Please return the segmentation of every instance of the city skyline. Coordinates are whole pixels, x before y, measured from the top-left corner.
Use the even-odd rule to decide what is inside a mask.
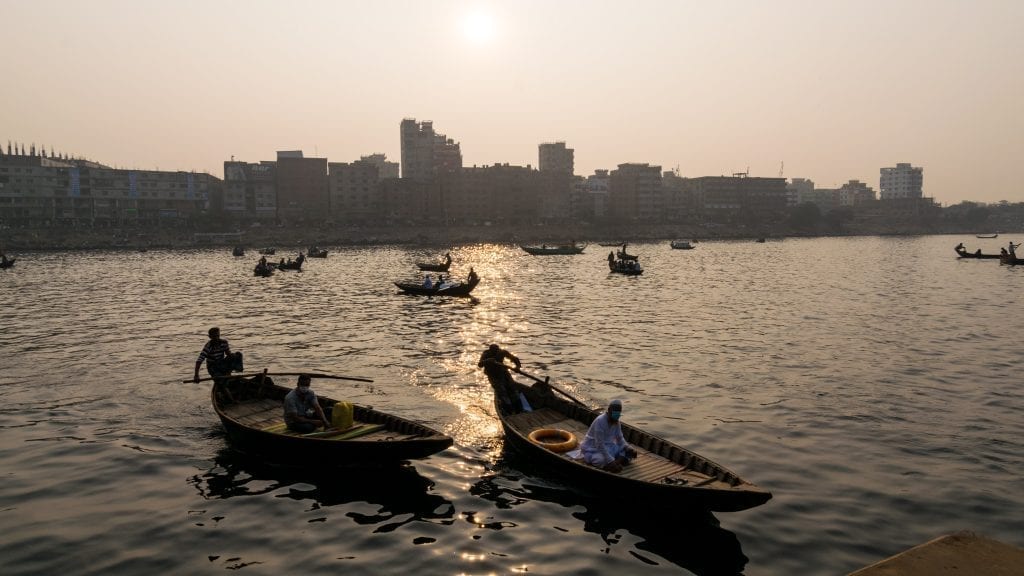
[[[1024,88],[1018,27],[1024,8],[1012,2],[899,2],[877,6],[734,2],[714,7],[675,2],[613,3],[384,2],[372,5],[326,2],[178,3],[163,5],[103,0],[90,3],[4,3],[0,30],[9,41],[0,62],[0,141],[33,143],[124,167],[207,172],[219,176],[228,158],[254,162],[271,158],[276,150],[301,149],[308,155],[347,163],[374,152],[400,159],[399,124],[406,117],[433,121],[437,130],[461,144],[464,165],[537,165],[539,143],[562,141],[575,150],[576,175],[631,162],[648,163],[692,177],[749,172],[752,176],[806,178],[827,189],[856,179],[878,189],[879,169],[905,162],[924,168],[924,194],[942,203],[1024,201],[1024,191],[1006,171],[1024,150],[1024,132],[1017,102]]]

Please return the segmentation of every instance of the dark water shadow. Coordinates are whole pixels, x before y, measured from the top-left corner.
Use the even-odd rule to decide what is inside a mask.
[[[405,463],[376,466],[359,466],[325,469],[298,468],[268,464],[225,447],[217,454],[209,470],[192,476],[189,480],[203,498],[208,500],[258,496],[275,493],[280,497],[312,501],[317,507],[330,507],[356,502],[366,502],[380,506],[376,514],[368,515],[351,512],[346,514],[359,524],[380,524],[399,516],[405,518],[399,523],[380,527],[376,531],[391,531],[403,524],[418,521],[427,521],[445,524],[454,522],[455,508],[452,502],[432,492],[435,483],[420,475],[412,465]]]
[[[611,549],[620,542],[625,531],[641,539],[629,553],[639,561],[651,565],[661,564],[661,558],[701,576],[738,576],[742,574],[748,560],[735,533],[722,528],[717,518],[705,509],[674,505],[670,501],[656,505],[632,500],[629,494],[618,494],[613,498],[602,498],[579,487],[560,484],[557,478],[549,478],[523,455],[506,448],[501,457],[482,478],[469,488],[472,494],[495,503],[500,508],[510,508],[528,501],[544,501],[570,507],[582,507],[583,511],[572,512],[572,516],[581,521],[583,530],[599,535]]]

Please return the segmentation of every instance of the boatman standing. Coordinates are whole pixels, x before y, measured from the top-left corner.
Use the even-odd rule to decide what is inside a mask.
[[[478,362],[478,366],[483,368],[494,389],[496,399],[507,413],[517,413],[522,411],[521,403],[517,399],[518,394],[509,371],[509,366],[504,363],[505,358],[511,360],[517,370],[521,367],[521,361],[514,355],[506,350],[502,349],[496,344],[490,344],[488,348],[483,351]]]
[[[200,382],[199,371],[201,364],[206,361],[208,373],[215,379],[228,376],[233,371],[243,371],[243,358],[241,352],[232,353],[228,341],[220,337],[220,331],[218,327],[213,327],[208,330],[209,340],[203,348],[195,364],[194,382]]]

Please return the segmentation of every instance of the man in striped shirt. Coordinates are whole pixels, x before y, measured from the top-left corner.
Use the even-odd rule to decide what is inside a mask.
[[[199,369],[205,359],[207,365],[207,369],[211,377],[218,378],[228,376],[233,371],[243,371],[242,356],[241,352],[232,353],[228,341],[220,338],[220,332],[218,327],[214,327],[207,331],[210,339],[203,348],[195,364],[194,381],[199,383]]]

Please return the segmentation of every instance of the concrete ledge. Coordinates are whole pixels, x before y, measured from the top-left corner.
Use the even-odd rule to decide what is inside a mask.
[[[917,546],[884,560],[853,572],[849,576],[962,576],[974,575],[995,576],[1024,576],[1024,550],[1007,544],[968,532],[956,532]]]

